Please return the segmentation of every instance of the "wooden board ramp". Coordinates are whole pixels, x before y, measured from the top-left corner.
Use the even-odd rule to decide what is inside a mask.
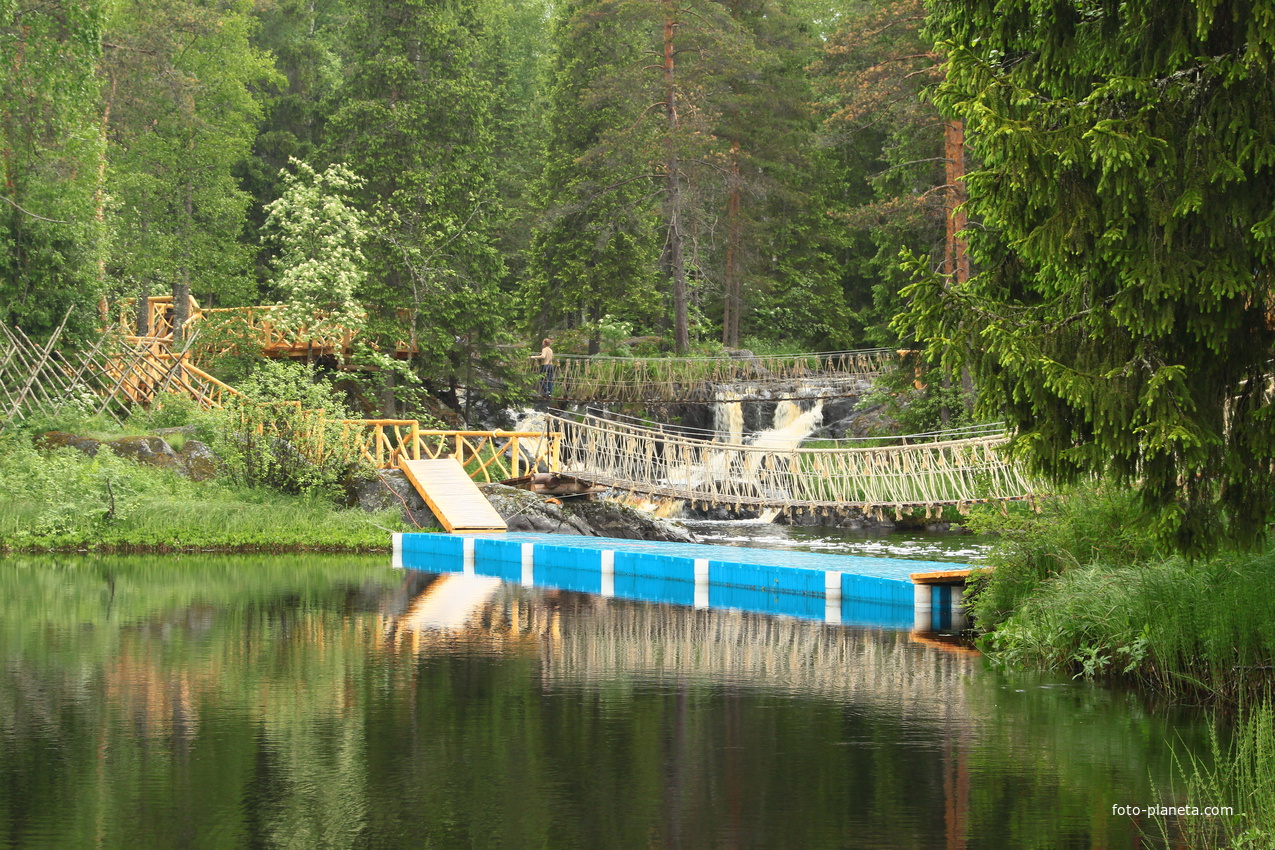
[[[453,458],[430,460],[401,460],[399,466],[447,532],[457,533],[480,532],[507,532],[507,524],[469,477],[460,463]]]

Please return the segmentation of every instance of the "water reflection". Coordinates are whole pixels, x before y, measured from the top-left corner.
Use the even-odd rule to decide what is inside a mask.
[[[243,847],[880,847],[1133,846],[1127,821],[1110,817],[1110,805],[1148,800],[1150,776],[1164,777],[1167,734],[1194,735],[1191,724],[1149,711],[1133,698],[1063,682],[997,676],[975,655],[885,632],[729,611],[706,611],[388,569],[379,559],[13,559],[0,561],[0,844],[18,847]]]

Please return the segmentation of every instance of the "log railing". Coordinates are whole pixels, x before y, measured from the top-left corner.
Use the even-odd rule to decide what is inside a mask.
[[[360,443],[363,457],[377,469],[394,468],[401,459],[418,460],[452,457],[459,461],[473,479],[488,482],[520,477],[540,469],[558,471],[562,435],[553,432],[477,431],[457,431],[421,428],[417,420],[379,419],[375,420],[343,420],[344,433]]]

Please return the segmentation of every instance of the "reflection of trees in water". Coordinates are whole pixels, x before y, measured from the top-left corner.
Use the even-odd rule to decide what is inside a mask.
[[[1096,797],[1084,784],[1106,789],[1105,807],[1145,782],[1154,717],[1077,695],[1090,689],[1016,689],[981,669],[981,660],[912,643],[906,634],[837,628],[802,620],[638,603],[503,585],[452,631],[409,629],[410,613],[438,579],[340,563],[276,566],[259,561],[115,574],[115,599],[83,585],[69,615],[53,602],[82,576],[20,575],[1,566],[0,619],[0,788],[29,787],[27,821],[43,823],[64,845],[127,844],[144,832],[152,845],[179,846],[195,835],[224,835],[226,845],[356,846],[374,836],[401,836],[403,846],[711,846],[722,842],[780,847],[855,846],[896,841],[922,846],[993,834],[1028,808],[1084,816]],[[1060,847],[1076,836],[1060,825],[1038,843]],[[1099,751],[1120,745],[1116,766]],[[25,599],[25,626],[12,625]],[[10,822],[0,802],[0,835]],[[760,835],[783,821],[783,834]]]
[[[123,845],[138,837],[141,846],[189,846],[196,837],[256,832],[261,843],[279,846],[347,846],[366,821],[368,777],[361,765],[366,737],[356,684],[365,678],[378,644],[375,615],[346,616],[379,601],[386,583],[401,577],[373,559],[229,559],[119,559],[124,568],[112,571],[114,594],[104,592],[89,558],[0,562],[0,728],[0,773],[32,779],[25,820],[56,836],[59,846]],[[0,834],[6,834],[4,808],[0,805]],[[56,760],[39,757],[50,749],[61,754]]]

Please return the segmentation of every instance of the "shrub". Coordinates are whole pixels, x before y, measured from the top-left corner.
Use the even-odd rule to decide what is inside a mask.
[[[967,600],[978,626],[985,630],[997,627],[1046,581],[1072,568],[1098,562],[1117,565],[1145,564],[1164,554],[1150,532],[1140,527],[1136,519],[1139,509],[1136,493],[1112,487],[1097,486],[1077,490],[1042,501],[1039,516],[1022,508],[1004,511],[989,506],[976,509],[967,522],[976,533],[999,535],[1000,540],[986,563],[995,570],[976,582]]]
[[[340,496],[343,483],[362,462],[360,447],[340,421],[346,414],[339,393],[312,368],[292,363],[267,361],[240,385],[246,397],[234,399],[213,421],[212,448],[220,459],[220,473],[228,482],[298,494],[320,494],[335,498]]]

